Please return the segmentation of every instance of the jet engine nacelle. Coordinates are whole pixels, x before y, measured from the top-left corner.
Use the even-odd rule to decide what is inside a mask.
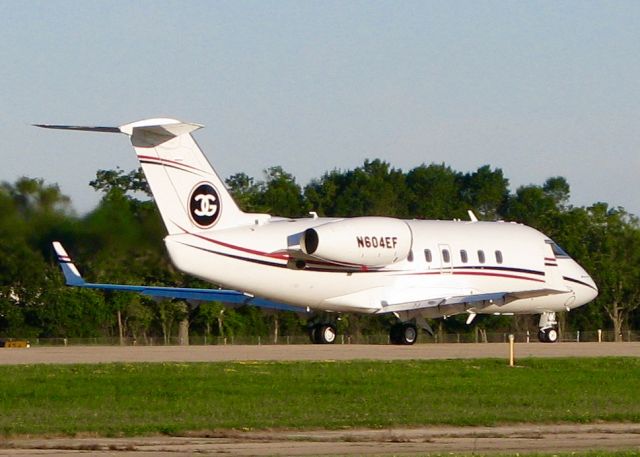
[[[406,222],[397,219],[382,217],[357,217],[328,223],[306,230],[301,238],[300,247],[304,253],[322,259],[337,263],[370,267],[383,267],[403,260],[407,258],[411,249],[412,241],[412,233]]]

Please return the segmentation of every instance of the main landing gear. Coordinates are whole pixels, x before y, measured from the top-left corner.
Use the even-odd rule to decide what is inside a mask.
[[[538,335],[540,342],[551,343],[556,343],[559,339],[559,333],[557,327],[556,312],[543,312],[540,317],[539,326],[540,330]]]
[[[337,331],[335,325],[328,323],[316,323],[311,326],[309,331],[310,335],[311,342],[315,344],[331,344],[335,343],[337,336]]]
[[[416,325],[412,323],[407,322],[395,324],[391,327],[390,334],[390,343],[398,345],[413,345],[417,339],[418,333]],[[309,335],[312,343],[317,344],[334,344],[337,338],[336,325],[329,323],[314,323],[309,328]]]
[[[398,323],[392,326],[390,332],[390,343],[398,345],[412,345],[416,342],[418,334],[416,325],[408,322],[403,323]]]

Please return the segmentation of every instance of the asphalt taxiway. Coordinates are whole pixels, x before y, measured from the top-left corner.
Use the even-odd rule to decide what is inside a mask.
[[[33,364],[71,364],[157,362],[209,362],[232,361],[307,361],[330,360],[416,360],[441,359],[506,358],[509,353],[508,343],[449,343],[445,344],[419,344],[412,346],[374,345],[251,345],[175,346],[70,346],[34,347],[21,349],[5,348],[0,349],[0,365]],[[569,357],[640,356],[640,342],[610,343],[578,343],[565,342],[556,344],[534,343],[515,343],[515,358],[538,357]]]

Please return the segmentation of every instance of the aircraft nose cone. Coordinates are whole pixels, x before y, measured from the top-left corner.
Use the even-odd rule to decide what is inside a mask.
[[[584,281],[584,285],[581,285],[575,289],[576,297],[576,301],[580,304],[585,304],[590,302],[595,299],[598,295],[598,289],[595,283],[590,276],[587,280]]]
[[[598,287],[593,279],[581,265],[574,261],[568,263],[563,273],[566,279],[568,279],[567,286],[574,290],[575,298],[575,306],[580,306],[589,303],[597,297],[598,293]]]

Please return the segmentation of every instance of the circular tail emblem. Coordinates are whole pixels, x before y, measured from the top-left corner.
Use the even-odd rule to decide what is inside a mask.
[[[190,216],[195,224],[202,228],[208,228],[214,225],[218,219],[221,211],[221,205],[218,193],[210,183],[201,183],[195,187],[190,196],[189,201],[189,210]]]

